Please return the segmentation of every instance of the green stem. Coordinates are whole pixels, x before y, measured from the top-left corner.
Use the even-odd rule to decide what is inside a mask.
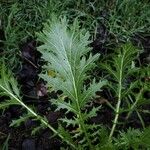
[[[72,81],[74,90],[76,103],[78,111],[78,113],[77,117],[79,118],[80,122],[79,121],[80,125],[80,126],[82,130],[85,135],[87,141],[89,145],[90,150],[93,150],[94,148],[92,145],[91,140],[90,140],[87,132],[85,126],[84,120],[82,116],[81,109],[79,102],[79,100],[77,88],[74,76],[71,65],[70,64],[68,60],[70,59],[67,59],[69,65],[70,71],[72,77]],[[66,56],[67,58],[67,53]]]
[[[135,101],[131,107],[129,112],[128,113],[126,117],[126,119],[127,121],[135,108],[137,104],[140,99],[141,95],[143,91],[143,87],[138,94]]]
[[[90,150],[93,150],[94,148],[91,143],[91,140],[90,140],[87,132],[85,127],[84,120],[82,116],[81,109],[80,108],[79,101],[78,97],[77,90],[74,78],[73,79],[74,83],[73,86],[74,84],[74,89],[76,98],[76,102],[78,110],[79,114],[78,112],[78,117],[80,121],[80,126],[84,133],[87,141],[89,145]]]
[[[118,118],[119,118],[120,105],[121,105],[121,97],[119,95],[118,102],[116,107],[116,115],[115,115],[115,118],[113,122],[113,125],[111,129],[111,132],[110,131],[109,140],[111,140],[112,136],[113,136],[116,126],[118,122]],[[120,94],[119,94],[120,95]]]
[[[122,56],[122,58],[119,72],[119,76],[118,80],[119,78],[118,89],[118,101],[116,106],[115,117],[113,123],[113,127],[112,125],[111,131],[109,136],[109,140],[111,140],[112,137],[116,128],[116,126],[118,122],[119,115],[121,103],[122,95],[122,80],[123,76],[122,78],[123,74],[123,66],[125,54]]]
[[[12,97],[17,101],[25,108],[34,116],[40,120],[42,124],[43,123],[44,124],[51,130],[56,134],[62,139],[65,141],[71,146],[75,149],[76,149],[75,145],[74,145],[64,138],[61,134],[56,131],[58,130],[56,130],[46,121],[39,115],[38,115],[30,108],[25,104],[18,98],[12,93],[4,87],[1,85],[0,86],[4,91],[5,91]]]
[[[141,122],[143,129],[145,129],[145,124],[142,117],[138,111],[136,109],[136,112]]]

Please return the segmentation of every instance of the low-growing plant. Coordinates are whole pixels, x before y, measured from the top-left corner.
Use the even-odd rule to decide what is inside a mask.
[[[40,121],[41,123],[41,125],[33,130],[33,134],[38,130],[42,128],[48,128],[54,132],[55,134],[59,136],[63,139],[68,143],[71,145],[72,144],[60,134],[62,133],[58,133],[48,122],[46,118],[39,115],[38,114],[32,107],[33,106],[27,106],[21,99],[20,93],[20,89],[18,87],[16,79],[15,79],[10,71],[7,71],[4,65],[1,66],[0,83],[0,93],[1,99],[3,98],[6,100],[1,102],[0,103],[0,110],[2,110],[4,111],[11,106],[20,106],[28,112],[22,116],[24,117],[17,118],[15,121],[14,119],[10,125],[16,127],[21,125],[21,123],[26,121],[27,119],[32,118],[33,118]]]
[[[54,20],[45,25],[44,32],[38,33],[38,39],[45,44],[39,47],[39,49],[42,54],[42,58],[47,62],[44,68],[45,73],[39,75],[46,81],[49,88],[51,87],[55,90],[61,90],[63,93],[63,95],[69,97],[66,102],[61,95],[57,100],[50,100],[56,107],[56,111],[60,111],[62,109],[67,110],[65,114],[72,113],[71,119],[67,118],[61,118],[60,122],[67,124],[66,125],[65,129],[60,123],[59,132],[65,135],[68,135],[68,139],[71,139],[77,143],[77,148],[85,148],[89,147],[90,149],[94,149],[94,141],[96,141],[98,137],[99,133],[100,125],[94,125],[88,124],[88,120],[92,117],[96,116],[96,112],[100,109],[100,106],[91,108],[93,109],[87,111],[86,108],[88,104],[95,95],[96,91],[99,91],[102,86],[106,84],[106,81],[102,81],[96,82],[94,78],[92,82],[87,88],[84,82],[87,78],[86,72],[94,67],[94,62],[99,58],[99,54],[92,56],[91,54],[87,55],[90,50],[88,46],[90,42],[89,39],[89,33],[84,30],[79,28],[79,25],[77,21],[74,22],[72,26],[68,26],[66,19],[62,19],[61,22]],[[70,126],[75,127],[75,131],[71,131],[73,136],[69,135],[69,131],[65,131],[66,127]],[[55,72],[55,77],[48,76],[48,70],[51,70]]]
[[[18,42],[22,36],[22,32],[19,31],[19,27],[15,25],[13,18],[16,14],[18,10],[17,6],[15,4],[10,7],[9,10],[9,14],[7,9],[0,4],[1,15],[0,22],[0,28],[4,35],[1,35],[0,42],[2,43],[0,49],[1,47],[0,57],[0,61],[2,62],[4,58],[6,63],[10,65],[8,66],[14,67],[18,62],[18,60],[16,56],[18,53],[19,48],[18,47]]]
[[[116,130],[117,123],[118,124],[119,124],[118,119],[119,121],[119,115],[125,112],[127,112],[126,121],[124,121],[124,123],[128,120],[133,111],[136,111],[137,115],[139,118],[144,129],[145,126],[142,117],[139,112],[140,111],[139,106],[140,106],[145,103],[146,105],[150,102],[143,96],[146,91],[149,91],[149,86],[150,86],[149,82],[148,82],[143,79],[147,78],[147,75],[149,71],[149,67],[143,68],[136,67],[136,64],[135,59],[137,58],[138,54],[138,50],[130,43],[124,45],[116,51],[116,53],[113,58],[111,58],[105,63],[100,65],[103,69],[107,70],[107,74],[109,77],[109,81],[108,85],[117,101],[116,107],[112,106],[110,107],[114,109],[115,116],[109,137],[110,140]],[[140,92],[135,92],[135,89],[139,91]],[[143,83],[142,79],[143,80],[145,81]]]
[[[105,81],[100,82],[96,84],[94,79],[91,85],[87,86],[84,82],[86,78],[86,71],[90,70],[93,66],[94,58],[98,57],[97,55],[91,56],[89,53],[89,58],[83,56],[89,51],[88,48],[89,43],[87,33],[83,30],[79,29],[79,26],[77,22],[74,22],[73,27],[67,28],[68,25],[65,19],[61,23],[57,22],[53,24],[53,21],[52,21],[45,25],[43,32],[38,34],[39,40],[44,43],[39,49],[42,54],[43,59],[46,61],[46,65],[44,67],[43,72],[40,76],[46,81],[47,81],[48,87],[54,90],[60,90],[64,93],[56,100],[50,100],[56,107],[56,111],[59,111],[63,109],[66,110],[66,114],[72,112],[72,119],[66,117],[61,119],[59,123],[61,124],[65,123],[65,127],[72,126],[77,128],[73,135],[71,134],[78,144],[81,144],[83,146],[78,146],[82,149],[89,147],[90,149],[103,147],[99,144],[93,143],[98,140],[93,137],[99,136],[102,128],[98,125],[87,124],[89,119],[96,115],[96,113],[101,107],[93,108],[88,112],[86,108],[90,99],[94,96],[96,91],[99,91],[101,87]],[[129,77],[134,76],[138,74],[141,78],[142,69],[135,67],[135,60],[138,55],[138,51],[133,45],[129,43],[124,45],[120,48],[117,51],[113,56],[113,59],[106,64],[100,65],[108,71],[108,75],[112,77],[111,82],[108,83],[109,87],[108,88],[112,89],[115,94],[117,101],[116,108],[109,103],[113,109],[115,113],[115,117],[113,123],[109,136],[108,141],[112,142],[114,133],[117,131],[117,127],[116,127],[119,122],[119,113],[127,112],[126,121],[129,117],[134,110],[136,111],[141,122],[143,124],[142,118],[137,107],[139,101],[146,101],[137,94],[132,91],[138,86],[142,89],[142,93],[147,90],[148,83],[144,83],[140,81],[134,80],[129,83],[127,81]],[[55,78],[48,75],[48,70],[55,72]],[[63,126],[60,126],[59,132],[65,132]],[[63,96],[68,96],[68,101],[64,100]],[[127,103],[127,109],[122,103]],[[93,131],[92,135],[89,131]],[[112,146],[107,143],[107,146]],[[132,97],[132,100],[128,99]]]
[[[150,32],[149,28],[150,22],[150,5],[148,1],[146,0],[142,1],[138,0],[131,0],[133,1],[127,0],[115,0],[117,1],[112,1],[114,2],[109,9],[110,13],[109,18],[107,22],[109,29],[110,32],[118,39],[124,42],[126,42],[132,36],[137,33],[141,33],[145,32],[148,33]]]
[[[119,137],[115,139],[115,144],[114,144],[116,148],[117,149],[121,149],[128,150],[132,148],[133,150],[137,150],[141,149],[145,150],[149,150],[150,146],[150,128],[145,129],[142,131],[141,131],[138,129],[133,129],[129,128],[127,131],[128,132],[120,131],[118,136]]]
[[[125,85],[126,80],[128,79],[129,75],[133,74],[133,72],[137,70],[136,69],[133,65],[132,67],[132,62],[136,56],[137,54],[137,49],[135,49],[131,44],[127,44],[118,50],[118,54],[115,55],[112,60],[108,61],[106,65],[106,63],[101,66],[108,71],[108,72],[112,77],[112,82],[110,82],[109,86],[113,91],[114,92],[116,97],[117,97],[117,104],[115,110],[115,118],[113,122],[113,124],[110,135],[110,139],[113,136],[116,126],[118,122],[119,114],[121,110],[121,107],[122,99],[126,97],[132,89],[133,88],[135,87],[136,82],[128,85]],[[127,86],[129,86],[128,89],[127,91]]]
[[[124,149],[124,147],[131,148],[135,150],[141,148],[149,150],[149,136],[150,128],[147,128],[142,131],[135,129],[127,129],[118,131],[118,126],[122,125],[124,127],[134,111],[136,112],[144,128],[146,127],[141,115],[140,108],[141,104],[148,104],[147,100],[143,97],[143,93],[148,90],[150,85],[148,81],[144,82],[143,83],[142,78],[146,78],[150,75],[148,66],[141,69],[137,67],[135,60],[138,55],[138,50],[130,43],[124,45],[114,53],[112,58],[105,63],[100,65],[106,75],[106,80],[100,78],[102,77],[91,79],[91,83],[87,84],[87,80],[89,77],[88,71],[90,71],[96,66],[95,63],[99,60],[99,54],[92,55],[90,52],[91,50],[90,46],[89,34],[85,29],[81,29],[77,20],[75,20],[73,24],[68,24],[66,17],[60,20],[53,18],[47,23],[46,23],[42,32],[37,33],[38,40],[41,42],[41,46],[37,49],[41,52],[42,57],[45,62],[40,77],[47,82],[47,89],[50,91],[62,91],[62,94],[59,95],[57,99],[51,99],[50,101],[55,109],[55,111],[59,111],[64,113],[63,117],[59,118],[58,123],[58,128],[53,127],[44,116],[39,115],[33,107],[29,106],[22,101],[17,83],[11,72],[6,70],[5,65],[1,65],[0,84],[0,97],[6,99],[0,103],[0,108],[4,111],[9,107],[13,105],[19,105],[25,110],[26,110],[24,114],[12,122],[10,125],[16,127],[29,118],[40,121],[41,124],[36,128],[33,129],[32,134],[34,134],[42,128],[48,128],[53,131],[54,135],[60,138],[64,143],[61,148],[75,149],[106,150],[117,150]],[[94,105],[90,106],[90,102],[95,98],[96,92],[102,90],[103,86],[111,90],[116,101],[112,104],[108,102],[108,104],[112,109],[112,113],[114,110],[114,120],[110,129],[110,130],[101,124],[90,123],[90,119],[96,116],[99,111],[103,109],[101,105],[95,106]],[[121,124],[119,116],[126,111],[126,116],[124,122]],[[140,75],[140,80],[135,79],[128,81],[129,77],[135,77]],[[53,71],[53,77],[48,73]],[[139,92],[134,91],[138,86]]]

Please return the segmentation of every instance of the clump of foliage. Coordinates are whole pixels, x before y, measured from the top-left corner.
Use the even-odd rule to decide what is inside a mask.
[[[136,79],[132,81],[128,82],[128,78],[131,76],[140,76],[141,79],[149,76],[149,67],[141,68],[136,67],[135,59],[138,55],[138,50],[130,43],[124,45],[113,54],[113,59],[107,60],[105,64],[101,64],[100,67],[106,70],[106,77],[107,81],[103,79],[98,81],[101,77],[92,79],[90,84],[87,85],[85,81],[88,77],[88,71],[91,71],[95,67],[95,62],[99,60],[99,54],[93,55],[89,53],[91,49],[89,46],[90,42],[89,37],[89,33],[84,29],[80,29],[79,23],[76,19],[73,24],[69,25],[65,17],[60,21],[54,18],[46,24],[42,32],[37,33],[38,40],[43,43],[38,49],[42,53],[42,57],[45,62],[45,67],[44,65],[40,77],[46,81],[49,91],[54,90],[61,90],[62,92],[57,99],[51,99],[50,102],[56,107],[55,111],[62,111],[65,113],[65,117],[60,118],[58,124],[58,128],[56,129],[49,124],[45,116],[40,116],[33,107],[26,105],[21,99],[20,92],[16,81],[11,72],[6,69],[4,65],[1,66],[0,91],[1,98],[5,97],[6,100],[0,103],[0,108],[4,111],[9,107],[13,105],[20,105],[25,111],[24,115],[19,117],[11,123],[10,126],[18,126],[29,118],[40,121],[40,125],[31,132],[34,134],[41,128],[48,128],[56,135],[64,141],[69,149],[91,149],[102,150],[106,149],[115,150],[124,148],[124,147],[136,149],[140,148],[147,149],[150,147],[149,143],[149,128],[145,129],[145,125],[140,114],[140,106],[149,103],[143,98],[143,93],[148,90],[150,85],[149,82],[143,82],[142,79],[138,81]],[[101,105],[92,107],[91,109],[88,109],[89,104],[95,96],[97,91],[101,90],[104,86],[111,90],[117,101],[116,108],[114,104],[108,103],[114,112],[114,119],[111,129],[104,128],[102,124],[93,124],[89,123],[89,120],[97,115],[98,111],[101,109]],[[136,112],[143,126],[144,130],[142,131],[130,128],[125,131],[118,131],[120,125],[119,116],[126,111],[126,119],[122,127],[126,123],[134,111]],[[137,87],[140,89],[138,94],[133,90]],[[50,76],[49,71],[53,71],[53,76]]]
[[[26,41],[26,39],[31,38],[35,38],[35,32],[42,30],[42,23],[49,19],[55,13],[58,17],[63,16],[67,16],[71,23],[76,17],[80,20],[80,24],[88,30],[89,30],[91,34],[91,38],[95,39],[100,25],[100,28],[102,24],[106,26],[106,29],[109,35],[105,37],[109,42],[106,42],[105,46],[111,48],[110,44],[111,45],[116,44],[120,41],[126,42],[130,37],[137,33],[149,33],[149,27],[150,23],[149,19],[150,15],[150,6],[148,0],[141,1],[139,0],[126,0],[118,1],[120,0],[112,1],[106,1],[102,0],[100,3],[98,0],[90,1],[80,0],[76,1],[64,0],[65,1],[60,0],[54,1],[56,0],[44,1],[38,0],[34,1],[22,0],[11,0],[7,1],[1,0],[0,7],[0,30],[4,31],[5,38],[1,40],[4,45],[2,49],[6,51],[0,55],[5,57],[5,59],[9,64],[13,68],[14,64],[18,65],[18,59],[19,51],[19,44]]]
[[[150,6],[148,1],[146,0],[142,1],[138,0],[131,0],[133,1],[127,0],[123,0],[121,1],[117,0],[111,3],[113,4],[109,8],[110,13],[108,21],[106,23],[108,24],[109,30],[117,39],[126,42],[132,36],[136,33],[141,33],[145,32],[149,33],[150,32],[149,28],[150,22]]]
[[[55,90],[59,90],[63,91],[63,95],[68,97],[69,100],[65,101],[61,96],[56,100],[51,102],[57,106],[56,110],[67,109],[66,113],[73,113],[72,120],[66,117],[61,119],[61,122],[65,123],[67,127],[68,126],[72,126],[77,128],[73,133],[72,137],[68,135],[68,139],[72,139],[76,140],[78,149],[82,144],[82,148],[90,147],[89,148],[94,149],[94,141],[98,138],[99,132],[99,125],[91,125],[87,123],[88,119],[94,116],[96,116],[96,112],[101,108],[99,107],[93,107],[88,113],[86,110],[87,103],[91,100],[91,98],[95,96],[95,92],[100,90],[101,87],[107,83],[104,81],[99,81],[97,84],[94,78],[88,89],[84,84],[85,79],[87,79],[86,72],[94,67],[94,63],[99,57],[99,53],[93,56],[90,54],[86,59],[86,54],[90,51],[89,44],[89,33],[84,30],[79,29],[78,22],[74,22],[73,26],[68,27],[66,19],[62,19],[61,23],[56,21],[53,21],[45,25],[43,32],[38,34],[38,39],[45,44],[39,47],[39,49],[42,54],[42,58],[48,63],[43,69],[47,72],[40,75],[47,83],[49,87],[51,87]],[[65,135],[68,134],[62,126],[59,127],[59,132]],[[52,70],[56,74],[54,78],[48,75],[48,70]],[[93,139],[92,141],[89,139]]]
[[[32,107],[33,106],[28,106],[21,100],[20,91],[18,87],[16,79],[13,76],[11,72],[6,70],[6,69],[3,64],[1,67],[0,89],[0,92],[1,98],[5,98],[5,101],[1,102],[0,105],[0,110],[6,111],[5,110],[8,108],[12,106],[20,106],[27,111],[26,112],[23,116],[21,116],[15,120],[14,119],[10,125],[10,127],[12,126],[17,127],[21,125],[21,123],[25,122],[26,120],[30,118],[34,118],[36,120],[41,122],[41,125],[40,125],[36,128],[33,129],[32,134],[35,134],[39,129],[44,128],[48,128],[53,131],[56,135],[58,135],[63,139],[64,139],[62,135],[49,124],[46,118],[39,115],[38,114]],[[64,140],[69,143],[67,139]]]
[[[127,150],[131,148],[134,150],[142,149],[145,150],[150,148],[150,128],[145,129],[142,131],[141,131],[138,129],[132,129],[130,128],[126,131],[128,132],[120,132],[119,135],[118,139],[115,139],[115,144],[114,144],[117,149],[123,149]]]
[[[56,100],[52,100],[52,103],[56,105],[56,111],[63,109],[67,110],[66,113],[72,112],[74,114],[72,119],[66,117],[61,119],[60,123],[61,122],[65,123],[67,127],[71,125],[77,128],[75,133],[72,135],[75,139],[77,137],[82,140],[80,141],[77,140],[78,144],[82,144],[82,148],[90,147],[90,149],[102,147],[98,144],[95,146],[94,142],[98,139],[92,138],[99,135],[101,131],[101,127],[96,125],[87,124],[88,119],[96,115],[96,113],[101,107],[93,108],[91,111],[87,112],[86,107],[91,99],[104,83],[107,84],[103,81],[95,84],[95,78],[92,83],[88,88],[85,86],[83,81],[86,79],[86,71],[89,71],[88,67],[93,67],[93,62],[97,55],[93,56],[85,57],[82,55],[85,54],[89,51],[87,47],[89,43],[87,33],[83,30],[79,30],[78,22],[74,22],[73,27],[67,28],[66,20],[62,20],[59,24],[56,20],[53,25],[53,21],[48,24],[46,24],[43,33],[38,34],[39,40],[44,43],[39,49],[42,54],[43,59],[48,63],[44,67],[44,72],[46,73],[39,75],[47,82],[49,87],[55,90],[60,90],[64,93]],[[137,105],[137,95],[133,93],[132,89],[136,88],[140,84],[135,81],[130,83],[126,83],[127,79],[132,75],[138,73],[142,71],[135,67],[134,61],[138,53],[137,49],[131,44],[126,44],[121,48],[120,48],[114,56],[112,60],[106,64],[100,65],[107,70],[109,75],[113,77],[111,81],[108,85],[114,92],[117,99],[117,104],[115,109],[114,106],[111,106],[115,112],[115,116],[108,140],[108,141],[112,141],[114,132],[116,131],[116,125],[118,124],[119,114],[128,111],[126,119],[128,119],[130,115]],[[48,70],[51,70],[55,72],[55,77],[48,76]],[[129,108],[121,107],[123,100],[127,102]],[[59,129],[59,132],[63,133],[65,131],[62,125]],[[127,98],[131,96],[135,96],[131,102]],[[62,95],[67,96],[69,100],[65,101]],[[140,119],[141,120],[138,110],[136,110]],[[140,99],[140,101],[145,101],[144,99]],[[93,131],[92,135],[89,131]],[[144,91],[148,89],[145,87]],[[128,85],[128,91],[126,89]],[[91,137],[93,140],[91,141]]]
[[[107,76],[109,76],[109,82],[108,87],[112,92],[117,101],[116,107],[112,106],[110,107],[114,109],[115,116],[109,137],[110,138],[110,140],[113,135],[119,120],[119,115],[125,112],[127,112],[125,123],[127,119],[128,120],[133,111],[136,111],[141,122],[143,126],[144,127],[145,127],[144,123],[138,109],[137,109],[140,104],[149,103],[148,100],[143,97],[144,92],[148,91],[150,85],[148,82],[142,81],[142,76],[144,70],[147,75],[149,69],[147,67],[143,69],[138,67],[136,67],[135,60],[137,58],[138,54],[138,50],[130,43],[124,45],[116,51],[116,53],[112,59],[106,61],[108,62],[100,65],[103,69],[107,71]],[[134,92],[137,87],[139,92]]]

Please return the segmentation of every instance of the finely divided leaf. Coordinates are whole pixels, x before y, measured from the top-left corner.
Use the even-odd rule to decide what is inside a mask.
[[[92,49],[89,48],[90,41],[89,40],[89,33],[84,30],[80,30],[79,24],[76,20],[73,24],[68,27],[68,23],[65,18],[60,21],[54,20],[45,25],[43,32],[37,34],[40,41],[44,44],[38,48],[41,53],[43,58],[46,62],[46,64],[43,69],[44,70],[40,77],[47,81],[48,86],[54,89],[63,91],[63,95],[68,97],[67,102],[61,99],[53,100],[51,102],[57,106],[56,110],[60,110],[63,109],[68,111],[65,113],[72,112],[73,114],[72,119],[66,118],[60,119],[68,125],[74,125],[72,126],[78,125],[80,129],[76,132],[73,132],[73,138],[80,137],[77,143],[83,143],[82,147],[90,145],[89,146],[92,150],[92,145],[90,142],[90,134],[86,133],[88,132],[86,125],[89,126],[84,122],[88,119],[96,115],[99,108],[94,108],[87,114],[81,111],[86,110],[86,104],[95,96],[95,92],[101,90],[99,89],[107,83],[105,81],[101,81],[96,83],[94,79],[92,83],[88,89],[83,87],[87,86],[83,83],[87,78],[87,71],[91,70],[95,66],[95,62],[99,57],[99,53],[93,56],[88,52]],[[71,138],[70,136],[61,125],[57,131],[62,133],[64,137],[68,139],[68,142]],[[50,71],[55,71],[55,76],[53,77],[49,76],[48,73]],[[85,137],[81,136],[85,134]]]
[[[88,39],[89,39],[89,33],[79,29],[79,25],[76,21],[69,29],[66,19],[62,19],[61,22],[54,20],[56,21],[46,24],[44,29],[43,32],[37,34],[40,41],[44,43],[43,45],[39,47],[39,50],[42,54],[43,59],[47,62],[47,67],[43,68],[48,72],[49,67],[50,68],[57,73],[55,78],[51,78],[47,73],[45,74],[41,74],[40,77],[42,77],[48,84],[48,86],[52,86],[55,90],[62,90],[64,93],[66,95],[73,101],[77,100],[81,102],[80,95],[83,88],[83,82],[86,78],[87,77],[86,72],[94,66],[94,62],[99,58],[99,54],[93,55],[95,56],[90,55],[88,59],[85,56],[90,49],[88,46],[90,42]],[[92,90],[93,93],[97,91],[101,86],[96,90]],[[91,97],[86,96],[85,100]],[[84,92],[83,95],[85,94]]]

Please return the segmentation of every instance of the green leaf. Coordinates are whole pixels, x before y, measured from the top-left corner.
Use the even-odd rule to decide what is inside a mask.
[[[77,121],[72,119],[68,119],[66,116],[65,118],[58,119],[60,120],[65,123],[66,123],[66,127],[67,127],[71,125],[74,127],[76,127],[74,126],[79,124],[79,122],[77,122]]]
[[[141,138],[141,142],[143,146],[143,147],[150,148],[150,127],[148,127],[145,129],[144,130],[142,134],[140,140]]]
[[[0,109],[6,110],[5,109],[12,105],[19,105],[21,104],[14,99],[9,99],[11,100],[5,100],[5,101],[0,103]]]
[[[17,83],[13,77],[10,71],[6,71],[6,69],[3,64],[1,69],[0,88],[0,90],[3,92],[1,93],[6,95],[4,96],[10,97],[10,102],[6,101],[6,104],[3,103],[2,107],[6,107],[10,105],[11,104],[11,100],[15,100],[17,102],[12,101],[12,104],[18,104],[18,103],[24,108],[28,111],[28,114],[24,116],[19,118],[20,119],[13,120],[13,121],[10,126],[19,126],[19,125],[30,117],[35,117],[35,119],[40,121],[42,123],[42,127],[47,127],[51,130],[57,135],[64,140],[70,145],[73,147],[76,147],[66,139],[55,129],[49,124],[46,118],[42,117],[39,115],[23,102],[22,102],[20,97],[19,94],[19,89],[17,87]],[[34,134],[37,130],[38,129],[42,128],[40,127],[39,127],[33,131]]]
[[[143,130],[145,131],[141,131],[138,129],[134,129],[130,128],[126,131],[128,132],[120,132],[120,135],[117,140],[116,138],[115,140],[116,141],[115,144],[118,148],[126,148],[127,150],[131,148],[136,150],[137,149],[141,149],[150,148],[150,129],[149,127],[145,129]]]
[[[93,117],[97,116],[97,112],[101,109],[101,106],[97,106],[99,107],[93,107],[89,112],[85,111],[85,113],[83,115],[84,120],[87,120]]]
[[[58,131],[61,135],[63,135],[64,140],[66,140],[72,145],[74,145],[74,149],[76,149],[76,145],[72,138],[72,136],[68,133],[70,132],[68,132],[60,125],[59,124]]]
[[[96,115],[97,108],[94,108],[87,116],[81,111],[86,108],[86,104],[95,96],[95,92],[100,90],[102,86],[106,85],[106,81],[101,81],[96,83],[94,79],[92,83],[87,90],[86,86],[85,88],[84,82],[87,78],[87,71],[91,70],[95,66],[95,62],[99,57],[99,53],[93,56],[88,52],[92,49],[88,47],[90,43],[89,38],[89,33],[81,29],[77,20],[71,25],[68,26],[68,23],[65,17],[61,21],[54,19],[47,23],[44,28],[43,31],[37,34],[39,40],[43,43],[38,49],[42,54],[42,58],[47,62],[43,69],[43,73],[39,76],[46,81],[47,81],[48,87],[52,87],[55,90],[59,90],[64,91],[62,95],[67,96],[69,100],[65,101],[60,98],[51,102],[57,106],[56,111],[64,109],[68,111],[65,113],[72,112],[76,117],[72,119],[63,118],[62,121],[66,122],[68,127],[71,124],[80,126],[80,130],[78,132],[79,136],[85,133],[85,138],[81,138],[80,142],[85,140],[87,143],[82,146],[89,145],[90,148],[93,149],[93,147],[89,138],[90,137],[86,128],[85,121],[86,119]],[[48,71],[55,71],[55,78],[48,75]],[[74,132],[74,137],[77,136]]]
[[[24,116],[20,116],[20,118],[12,121],[12,124],[11,122],[10,127],[15,126],[13,127],[17,127],[21,125],[21,123],[23,123],[29,119],[31,117],[33,117],[33,115],[29,113],[27,114],[22,115]]]
[[[40,125],[32,129],[31,135],[35,135],[41,131],[41,130],[46,128],[47,127],[43,124],[40,124]]]
[[[127,96],[132,93],[132,89],[136,86],[136,81],[134,85],[133,82],[131,85],[127,84],[126,85],[126,80],[130,77],[128,76],[136,70],[133,67],[133,62],[136,57],[138,53],[138,51],[131,43],[127,43],[120,47],[112,58],[106,63],[102,64],[102,68],[105,69],[109,76],[109,80],[111,77],[111,81],[109,83],[109,88],[110,86],[114,93],[114,97],[118,98],[117,99],[117,103],[116,105],[115,116],[114,121],[110,132],[109,139],[110,141],[115,131],[117,123],[118,123],[120,110],[121,111],[123,112],[121,105],[123,101],[123,99],[126,99],[126,95]],[[128,89],[127,86],[130,86]],[[134,71],[131,71],[133,69]]]
[[[87,90],[85,88],[82,94],[80,105],[81,108],[85,107],[85,104],[89,102],[91,99],[91,98],[95,97],[96,94],[95,94],[98,90],[99,92],[101,88],[105,85],[106,85],[107,82],[105,81],[100,81],[97,83],[96,84],[95,80],[94,78],[93,82],[92,82]]]
[[[78,114],[78,112],[76,106],[75,106],[69,102],[65,102],[65,101],[61,99],[57,99],[57,100],[50,101],[53,102],[51,103],[57,105],[57,107],[56,111],[58,111],[62,109],[66,109],[68,111],[65,113],[72,112],[76,114]]]

